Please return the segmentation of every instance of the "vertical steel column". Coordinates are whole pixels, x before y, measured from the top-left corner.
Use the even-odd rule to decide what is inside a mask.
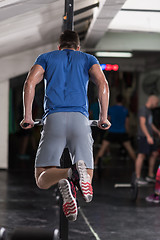
[[[65,0],[65,10],[63,20],[63,31],[68,30],[74,30],[73,19],[73,14],[74,16],[73,10],[73,6],[74,0]]]
[[[59,235],[61,240],[68,240],[69,226],[68,220],[64,214],[63,209],[63,201],[61,196],[60,199],[60,217],[59,232],[60,234]]]
[[[63,240],[68,240],[69,225],[68,220],[64,214],[63,210],[63,206],[62,206],[63,204],[62,197],[60,194],[60,204],[59,202],[60,208],[60,218],[59,227],[60,239]],[[65,148],[62,155],[60,162],[62,168],[68,168],[72,166],[72,164],[68,148]]]
[[[74,30],[73,21],[73,4],[74,0],[65,0],[65,10],[63,18],[63,27],[62,29],[63,31],[68,30]],[[60,195],[60,218],[59,227],[60,239],[63,240],[68,240],[68,230],[69,226],[68,225],[68,221],[63,212],[63,208],[62,204],[63,204],[62,198]],[[67,148],[65,148],[61,158],[61,167],[64,168],[68,168],[72,166],[72,162],[71,161],[69,152]]]

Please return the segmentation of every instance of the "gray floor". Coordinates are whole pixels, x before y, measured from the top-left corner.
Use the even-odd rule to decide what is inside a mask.
[[[101,178],[99,178],[96,169],[93,182],[94,190],[94,200],[88,204],[85,203],[79,194],[78,195],[80,207],[79,215],[77,221],[69,224],[69,240],[87,240],[91,239],[102,240],[135,240],[160,240],[159,208],[160,204],[146,203],[145,197],[153,192],[154,185],[150,185],[139,189],[138,197],[136,201],[132,201],[130,197],[130,189],[114,189],[114,184],[118,182],[129,182],[131,174],[133,170],[131,166],[124,161],[120,164],[109,164],[101,171]],[[0,174],[0,226],[5,227],[9,235],[17,228],[26,228],[33,227],[38,229],[51,231],[59,226],[59,207],[56,202],[54,188],[47,190],[41,190],[36,187],[32,172],[9,172],[2,170]]]

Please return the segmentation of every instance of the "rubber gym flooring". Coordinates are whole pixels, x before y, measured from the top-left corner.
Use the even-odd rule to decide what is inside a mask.
[[[100,240],[160,240],[160,223],[159,218],[160,208],[160,204],[148,203],[145,201],[145,197],[153,192],[154,185],[150,184],[149,186],[139,188],[138,198],[135,202],[130,199],[130,189],[114,189],[114,183],[120,183],[129,182],[133,169],[132,163],[128,160],[120,162],[118,158],[110,162],[102,169],[100,177],[99,176],[96,169],[93,182],[94,190],[94,198],[92,202],[88,204],[84,202],[80,195],[78,194],[80,209],[77,221],[69,223],[69,240],[89,240],[93,239]],[[5,227],[9,235],[15,230],[13,229],[34,227],[37,229],[45,229],[52,230],[58,227],[59,221],[59,208],[55,199],[55,189],[54,187],[48,190],[41,190],[36,187],[32,171],[24,172],[16,171],[10,172],[2,170],[0,172],[0,226]]]

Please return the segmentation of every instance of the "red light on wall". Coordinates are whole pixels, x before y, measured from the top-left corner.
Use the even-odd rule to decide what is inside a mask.
[[[118,71],[119,67],[116,63],[115,65],[112,65],[113,72],[114,71]]]
[[[106,64],[105,70],[107,71],[111,71],[112,69],[112,65],[110,64]]]
[[[117,64],[111,65],[113,64],[101,64],[102,71],[103,70],[110,71],[114,70],[112,71],[118,71],[119,70],[119,66]]]

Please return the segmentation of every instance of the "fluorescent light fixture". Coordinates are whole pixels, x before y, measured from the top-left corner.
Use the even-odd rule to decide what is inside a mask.
[[[117,57],[124,58],[128,58],[132,57],[132,53],[128,52],[97,52],[94,54],[98,57]]]

